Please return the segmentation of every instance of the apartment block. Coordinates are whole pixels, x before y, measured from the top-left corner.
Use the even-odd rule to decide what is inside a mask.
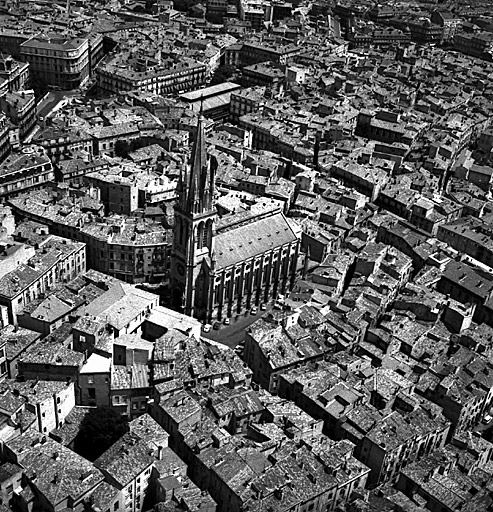
[[[43,187],[50,181],[54,180],[55,175],[51,161],[42,147],[33,145],[24,147],[20,150],[13,152],[5,159],[0,168],[0,201],[8,199],[28,190],[33,190]]]
[[[86,270],[86,247],[84,243],[69,240],[54,236],[50,236],[41,244],[34,257],[0,279],[0,303],[8,307],[9,318],[12,323],[17,323],[17,316],[25,306],[57,283],[72,279]]]
[[[37,114],[36,107],[36,101],[33,93],[29,92],[21,91],[19,92],[9,92],[0,97],[0,109],[9,117],[12,122],[19,130],[19,135],[22,140],[32,131],[36,123],[36,118]]]
[[[23,60],[29,62],[32,78],[48,86],[56,86],[68,90],[76,89],[87,81],[89,77],[89,42],[87,38],[73,38],[57,35],[37,35],[20,44],[20,55]]]

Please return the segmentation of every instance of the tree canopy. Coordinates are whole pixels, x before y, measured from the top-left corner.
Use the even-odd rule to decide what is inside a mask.
[[[222,83],[228,81],[234,75],[236,71],[235,67],[231,65],[225,64],[226,65],[219,66],[214,73],[211,80],[211,85]]]

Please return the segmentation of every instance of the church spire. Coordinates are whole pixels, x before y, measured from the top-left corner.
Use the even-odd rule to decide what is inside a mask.
[[[214,248],[215,244],[215,227],[217,216],[215,205],[215,173],[217,169],[217,160],[207,154],[206,147],[205,130],[206,122],[201,110],[197,124],[195,137],[190,158],[179,174],[177,189],[179,199],[175,204],[174,210],[173,247],[171,257],[170,284],[173,297],[173,303],[187,315],[194,315],[210,319],[214,287],[209,287],[208,281],[214,279],[208,267],[216,265]]]
[[[212,184],[213,179],[206,149],[205,132],[205,120],[203,116],[201,104],[200,114],[198,120],[195,139],[192,151],[191,163],[187,186],[187,202],[186,207],[190,213],[201,213],[212,208],[211,200]]]

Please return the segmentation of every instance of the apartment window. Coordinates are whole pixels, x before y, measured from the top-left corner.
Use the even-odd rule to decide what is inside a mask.
[[[93,375],[89,375],[88,374],[87,379],[88,384],[94,384],[94,377]]]
[[[0,358],[4,358],[5,356],[5,352],[4,348],[1,348],[0,351]]]
[[[88,394],[90,399],[94,399],[96,398],[95,389],[96,388],[88,388]]]
[[[116,501],[114,504],[113,510],[116,511],[119,509],[119,501]]]

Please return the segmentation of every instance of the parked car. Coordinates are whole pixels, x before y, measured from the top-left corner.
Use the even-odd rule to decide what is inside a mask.
[[[207,333],[210,332],[212,327],[211,324],[204,324],[202,328],[203,332]]]
[[[213,329],[215,330],[219,330],[220,328],[220,324],[219,322],[215,322],[213,325]]]
[[[258,309],[257,306],[253,306],[251,309],[251,315],[256,315],[258,313]]]
[[[260,306],[260,310],[263,311],[265,311],[267,309],[267,305],[264,303],[263,302]]]
[[[224,320],[224,325],[230,325],[231,321],[229,317],[226,317]]]

